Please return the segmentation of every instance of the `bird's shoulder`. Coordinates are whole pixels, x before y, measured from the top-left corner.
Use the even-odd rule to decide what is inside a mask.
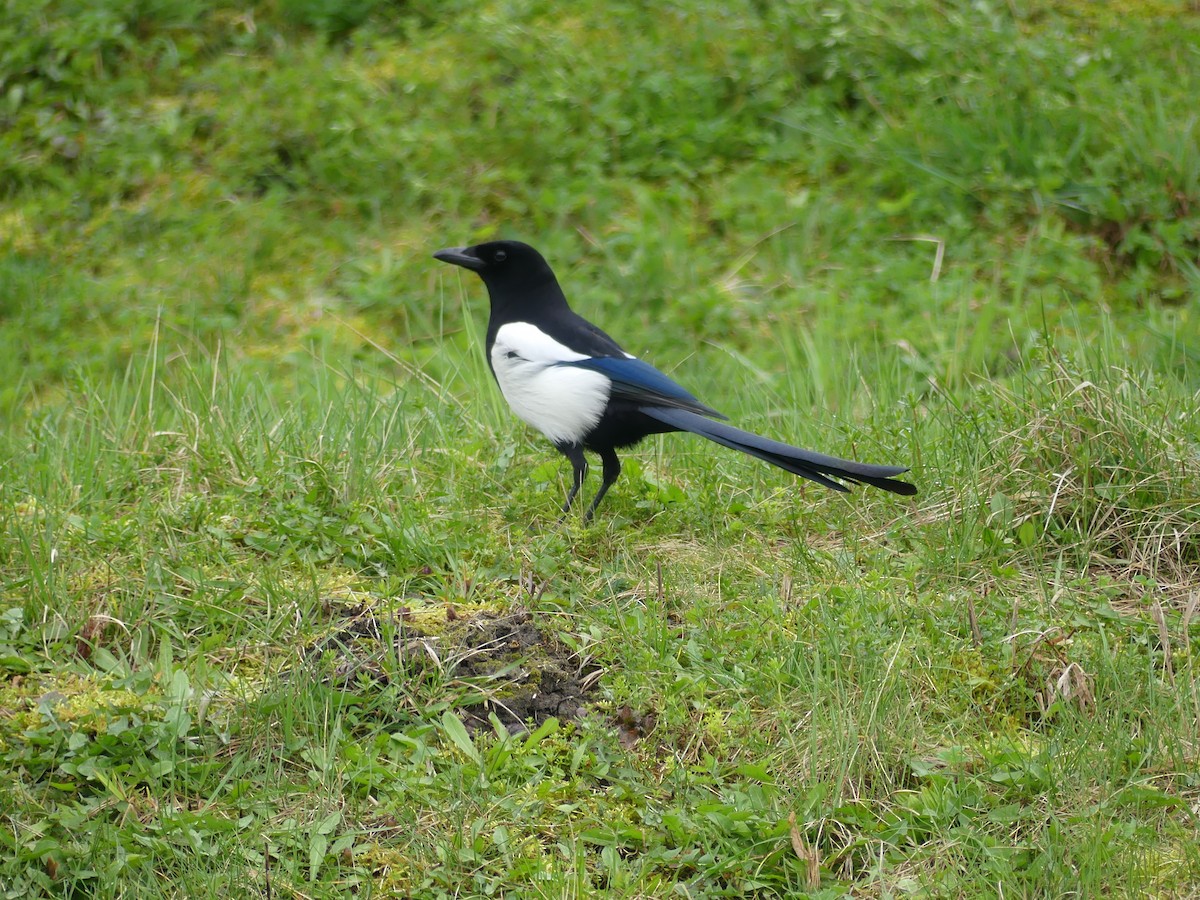
[[[616,341],[599,327],[568,309],[557,315],[547,318],[543,325],[546,333],[575,352],[592,357],[604,357],[608,356],[623,357],[629,356]]]
[[[561,356],[563,360],[579,358],[604,357],[629,357],[618,343],[601,329],[567,309],[547,314],[493,320],[490,324],[487,342],[489,355],[497,339],[510,341],[522,345],[538,345],[542,351]],[[557,345],[558,351],[551,350]]]

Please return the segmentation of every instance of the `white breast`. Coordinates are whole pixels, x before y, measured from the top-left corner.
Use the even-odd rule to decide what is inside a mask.
[[[579,443],[599,422],[609,399],[611,384],[608,378],[597,372],[554,364],[585,359],[585,355],[576,353],[527,322],[505,324],[498,331],[491,352],[492,366],[502,393],[515,414],[555,443]]]

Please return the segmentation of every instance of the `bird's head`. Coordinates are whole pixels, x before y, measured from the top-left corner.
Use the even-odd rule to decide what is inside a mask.
[[[467,247],[442,249],[433,254],[436,259],[468,269],[477,273],[487,285],[494,301],[498,298],[496,292],[515,291],[527,293],[552,284],[557,289],[557,283],[551,268],[539,252],[527,244],[518,241],[503,240],[487,242]]]

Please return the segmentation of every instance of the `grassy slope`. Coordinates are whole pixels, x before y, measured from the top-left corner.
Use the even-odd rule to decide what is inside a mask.
[[[0,129],[0,590],[0,893],[209,897],[265,888],[306,897],[369,893],[664,896],[918,893],[937,896],[1194,894],[1200,727],[1197,671],[1200,448],[1197,432],[1198,47],[1196,16],[1171,3],[1075,4],[687,4],[646,12],[636,4],[325,4],[311,0],[212,9],[185,1],[94,4],[43,1],[3,12]],[[478,352],[483,290],[427,259],[431,249],[495,234],[523,236],[548,252],[577,307],[744,424],[832,453],[911,462],[922,493],[913,503],[865,492],[844,500],[683,437],[649,443],[632,457],[598,524],[552,528],[564,465],[504,411]],[[514,739],[464,735],[446,713],[482,688],[385,656],[386,679],[334,680],[298,653],[361,601],[381,612],[531,608],[550,635],[602,668],[596,713],[587,721]]]

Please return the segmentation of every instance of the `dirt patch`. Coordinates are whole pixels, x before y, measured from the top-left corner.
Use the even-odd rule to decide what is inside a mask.
[[[489,714],[493,712],[511,733],[518,733],[551,717],[567,722],[586,713],[588,695],[599,680],[600,670],[589,658],[582,658],[536,624],[533,615],[523,608],[502,613],[486,610],[465,614],[449,604],[435,608],[404,608],[388,615],[359,607],[336,611],[341,620],[334,630],[304,650],[305,666],[332,665],[328,678],[347,685],[365,678],[385,684],[404,678],[414,699],[426,696],[431,700],[444,698],[447,687],[467,702],[457,710],[469,730],[490,730]],[[424,689],[435,681],[442,686],[435,699]]]

